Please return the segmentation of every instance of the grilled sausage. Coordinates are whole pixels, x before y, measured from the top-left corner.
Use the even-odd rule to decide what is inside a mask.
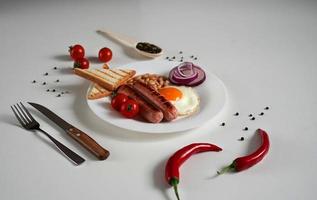
[[[139,95],[128,85],[123,85],[118,88],[117,92],[120,93],[124,94],[135,100],[136,100],[139,105],[140,109],[139,110],[139,114],[147,121],[153,123],[158,123],[162,121],[163,117],[163,113],[152,105],[148,103]]]
[[[132,88],[142,97],[149,103],[153,105],[156,108],[162,111],[164,118],[166,121],[170,121],[174,120],[177,116],[177,111],[174,105],[173,105],[164,97],[159,93],[149,86],[141,82],[138,81],[133,84]]]

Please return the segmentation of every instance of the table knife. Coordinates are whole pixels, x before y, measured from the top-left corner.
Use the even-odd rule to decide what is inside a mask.
[[[85,133],[77,128],[73,126],[64,120],[53,112],[47,108],[37,103],[27,102],[59,126],[74,139],[93,154],[100,160],[104,160],[110,155],[109,151],[105,149],[100,145],[93,139]]]

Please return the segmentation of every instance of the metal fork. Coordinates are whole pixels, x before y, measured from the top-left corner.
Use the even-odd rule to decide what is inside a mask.
[[[61,143],[46,132],[40,128],[40,124],[35,120],[23,104],[20,101],[20,106],[18,103],[15,105],[11,106],[11,108],[16,117],[20,123],[25,129],[30,130],[37,130],[43,133],[55,144],[57,148],[63,152],[67,157],[77,165],[78,165],[84,162],[85,160],[80,156]]]

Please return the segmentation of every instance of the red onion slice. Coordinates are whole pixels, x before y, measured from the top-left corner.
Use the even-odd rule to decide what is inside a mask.
[[[192,72],[188,72],[190,73],[190,76],[189,77],[185,77],[181,75],[179,68],[179,66],[189,66],[188,64],[184,65],[182,65],[182,64],[172,69],[169,74],[169,79],[171,82],[172,83],[176,85],[195,86],[199,85],[205,81],[206,77],[206,75],[203,69],[191,63],[190,63],[192,68]],[[186,75],[186,74],[182,72],[182,73]]]

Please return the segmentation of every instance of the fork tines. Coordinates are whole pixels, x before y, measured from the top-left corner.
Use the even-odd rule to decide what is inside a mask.
[[[35,121],[31,114],[29,112],[24,105],[20,102],[20,106],[18,102],[16,105],[11,106],[11,108],[13,111],[16,117],[22,126],[24,126],[33,121]]]

